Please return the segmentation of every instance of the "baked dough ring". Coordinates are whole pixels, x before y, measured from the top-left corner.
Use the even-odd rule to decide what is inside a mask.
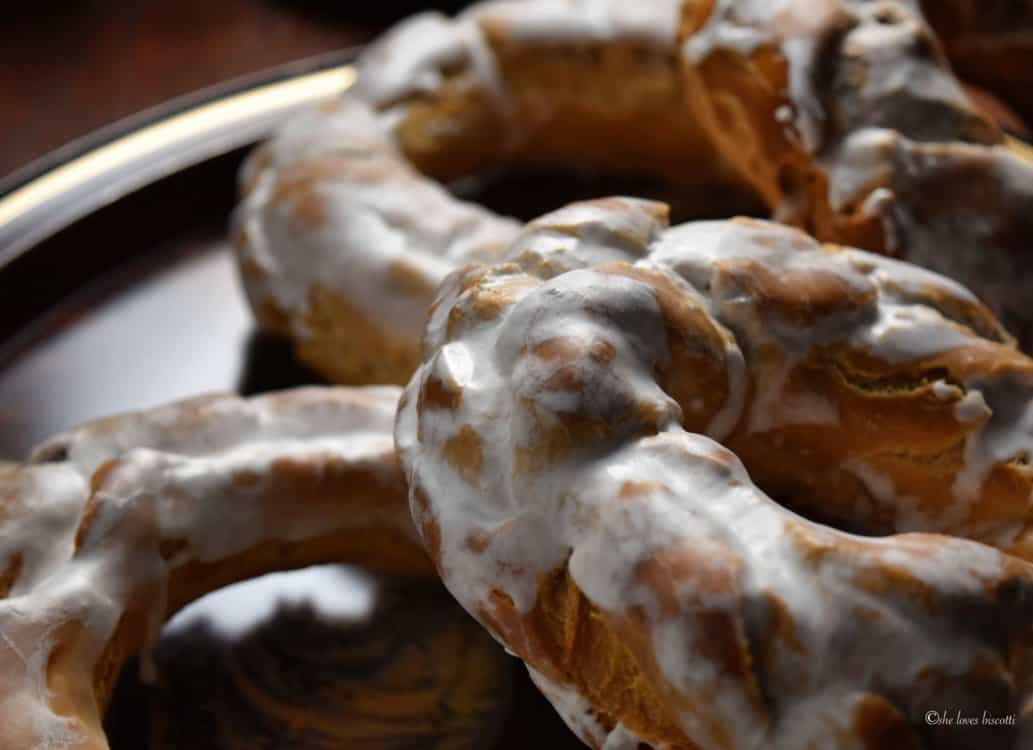
[[[0,466],[0,749],[99,750],[107,747],[102,725],[103,713],[123,660],[142,646],[154,643],[165,616],[210,590],[266,572],[330,561],[353,561],[396,572],[426,574],[431,569],[414,536],[391,432],[399,390],[386,387],[365,389],[303,389],[245,400],[232,396],[206,397],[89,424],[41,446],[29,464]]]
[[[452,21],[438,14],[422,14],[398,26],[360,56],[358,82],[338,103],[300,118],[256,153],[245,167],[235,233],[245,284],[263,327],[292,336],[302,359],[335,382],[404,382],[417,362],[423,316],[444,273],[470,260],[489,260],[516,235],[518,225],[451,197],[437,182],[541,166],[649,175],[696,187],[687,212],[695,216],[743,212],[762,198],[776,219],[804,228],[820,239],[891,253],[959,279],[990,304],[1025,345],[1033,342],[1028,300],[1033,295],[1027,257],[1033,234],[1033,168],[1009,146],[996,126],[971,106],[919,12],[907,0],[789,0],[769,3],[728,0],[532,0],[477,3]]]
[[[1032,735],[1033,545],[1030,538],[1033,430],[1033,361],[1016,350],[995,320],[965,289],[942,277],[871,253],[819,244],[798,230],[752,219],[667,226],[665,205],[628,199],[576,204],[531,223],[497,266],[474,265],[450,275],[430,316],[424,341],[426,357],[400,401],[396,439],[408,477],[413,518],[444,581],[459,602],[526,663],[535,680],[578,735],[593,748],[759,748],[913,748],[1028,747]],[[925,719],[929,711],[1004,718],[998,726],[947,726]],[[793,513],[772,497],[799,512],[867,536],[849,534]]]
[[[693,185],[698,209],[707,201],[719,208],[756,206],[755,197],[741,197],[743,180],[730,174],[694,114],[699,105],[687,99],[677,46],[678,0],[648,2],[537,0],[477,4],[452,21],[437,13],[421,14],[399,25],[359,58],[357,84],[340,101],[320,113],[304,114],[251,157],[242,174],[235,235],[245,285],[262,326],[293,337],[302,360],[337,382],[406,382],[419,360],[419,340],[425,313],[444,274],[468,261],[494,258],[519,230],[519,224],[453,198],[437,183],[520,168],[559,168],[659,177]]]

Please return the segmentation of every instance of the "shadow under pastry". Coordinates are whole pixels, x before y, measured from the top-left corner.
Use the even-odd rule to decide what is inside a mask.
[[[237,748],[291,748],[295,750],[436,748],[477,749],[496,747],[512,703],[513,680],[519,666],[458,606],[437,582],[373,576],[345,566],[319,566],[291,573],[277,573],[220,590],[184,609],[168,623],[152,656],[158,680],[149,686],[140,682],[138,661],[130,662],[121,675],[107,720],[111,747],[213,750]]]

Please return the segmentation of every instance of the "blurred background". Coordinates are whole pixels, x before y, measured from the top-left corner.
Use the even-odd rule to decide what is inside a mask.
[[[293,60],[367,42],[393,22],[410,13],[431,7],[453,12],[466,3],[455,0],[434,3],[409,0],[55,0],[51,2],[11,3],[5,6],[5,18],[0,31],[0,110],[3,114],[3,137],[0,141],[0,179],[59,146],[124,117],[204,87],[266,69]]]

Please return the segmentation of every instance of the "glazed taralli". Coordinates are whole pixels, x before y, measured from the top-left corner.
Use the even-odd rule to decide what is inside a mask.
[[[164,616],[210,589],[272,569],[344,559],[399,572],[428,573],[431,561],[456,599],[528,666],[531,676],[578,736],[596,748],[809,748],[831,742],[836,748],[1023,747],[1030,741],[1029,680],[1033,594],[1029,451],[1033,441],[1033,365],[970,292],[943,277],[871,253],[818,243],[797,229],[747,218],[669,226],[665,204],[614,197],[572,205],[527,224],[494,264],[472,264],[448,276],[428,313],[423,362],[399,401],[398,388],[307,389],[256,398],[210,397],[93,423],[41,446],[32,463],[4,468],[0,587],[1,747],[105,748],[101,717],[119,666],[128,654],[154,640]],[[991,726],[956,727],[925,723],[925,712],[945,710],[1011,719]]]
[[[426,574],[430,569],[412,530],[391,431],[399,389],[386,387],[363,389],[308,388],[245,400],[232,396],[203,397],[152,410],[94,422],[51,441],[38,450],[30,464],[0,467],[0,748],[7,750],[101,750],[107,746],[102,726],[103,713],[123,659],[154,641],[165,618],[189,601],[220,586],[270,571],[329,561],[354,561],[390,571]]]
[[[361,56],[357,85],[340,101],[298,118],[248,160],[233,232],[246,290],[262,326],[293,337],[300,357],[337,382],[405,382],[416,369],[395,416],[398,389],[309,389],[246,401],[223,396],[95,423],[45,445],[31,463],[0,470],[0,748],[105,748],[102,711],[124,656],[153,639],[164,616],[208,589],[271,569],[337,559],[419,574],[435,566],[454,597],[518,657],[576,734],[594,748],[736,749],[1027,747],[1033,740],[1031,713],[1033,363],[967,288],[911,265],[840,245],[859,245],[948,273],[969,285],[1028,347],[1033,169],[966,97],[916,4],[905,0],[657,0],[497,0],[477,4],[454,19],[427,13],[398,26]],[[668,226],[666,205],[624,198],[576,204],[524,226],[453,197],[439,183],[528,166],[652,176],[696,188],[696,211],[711,194],[733,208],[760,199],[781,224],[743,219]],[[924,720],[928,711],[1012,718],[1010,723],[954,727]]]
[[[946,274],[966,284],[995,311],[1025,346],[1030,344],[1028,251],[1033,233],[1033,168],[967,97],[915,3],[904,0],[658,0],[495,0],[474,4],[454,19],[423,13],[397,26],[359,56],[357,84],[339,101],[299,118],[252,156],[243,174],[235,236],[244,282],[262,325],[293,338],[300,358],[336,382],[405,382],[417,362],[424,313],[445,273],[467,262],[494,259],[519,230],[515,222],[449,196],[439,184],[529,169],[588,171],[662,179],[688,195],[678,208],[692,217],[768,209],[774,219],[806,229],[820,240],[877,250]]]
[[[395,436],[408,474],[413,518],[445,583],[460,602],[520,659],[574,731],[594,748],[779,748],[1025,747],[1032,738],[1027,710],[1033,603],[1029,450],[1033,443],[1033,362],[1015,350],[992,316],[966,290],[941,277],[868,253],[819,244],[797,230],[751,219],[666,226],[666,206],[627,198],[577,204],[530,223],[498,266],[471,265],[448,278],[430,316],[424,342],[426,356],[401,401]],[[968,728],[929,725],[924,713],[945,708],[968,715],[1012,716],[1012,725]]]
[[[360,57],[358,81],[340,102],[299,118],[252,156],[241,176],[242,200],[236,215],[235,242],[246,288],[260,322],[268,329],[291,336],[301,359],[337,382],[405,382],[418,363],[423,316],[445,274],[468,261],[495,259],[520,228],[518,223],[451,197],[436,181],[489,174],[509,165],[598,169],[635,174],[641,165],[655,165],[647,171],[672,178],[692,171],[702,187],[735,184],[694,121],[670,116],[683,100],[677,54],[678,2],[550,2],[477,4],[453,21],[433,12],[419,15],[391,30]]]

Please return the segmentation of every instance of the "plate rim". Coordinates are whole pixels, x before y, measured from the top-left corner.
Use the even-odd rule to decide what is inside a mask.
[[[0,180],[0,270],[71,225],[102,208],[188,168],[264,139],[295,112],[339,96],[354,84],[357,74],[354,63],[361,45],[302,59],[192,92],[108,125],[50,152]]]

